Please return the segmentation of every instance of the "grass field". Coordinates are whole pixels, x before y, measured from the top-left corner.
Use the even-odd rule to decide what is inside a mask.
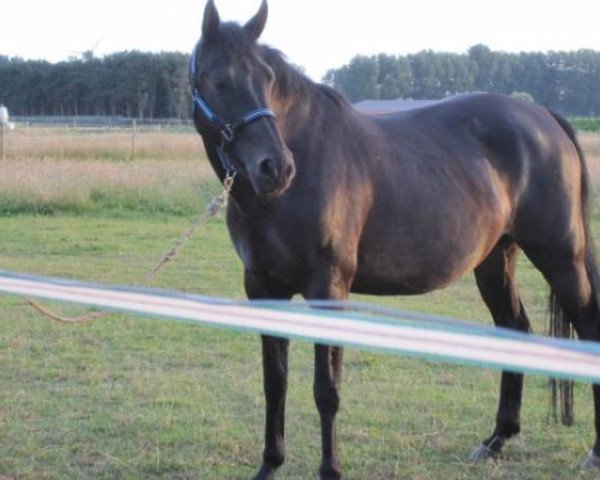
[[[57,325],[38,315],[17,298],[0,296],[0,477],[19,479],[249,479],[260,462],[263,430],[263,402],[259,342],[256,337],[155,319],[114,315],[83,326]],[[24,272],[121,284],[135,284],[162,255],[218,189],[204,161],[196,156],[201,147],[193,133],[163,133],[165,145],[176,143],[182,150],[171,159],[161,155],[161,148],[149,147],[145,157],[135,161],[103,153],[101,148],[127,142],[114,132],[102,142],[92,141],[72,158],[56,152],[62,133],[47,134],[46,140],[37,139],[40,154],[11,154],[0,168],[0,268]],[[549,421],[549,398],[544,377],[530,377],[526,380],[522,434],[508,445],[504,460],[475,466],[464,463],[469,452],[493,427],[500,373],[350,350],[346,354],[342,406],[339,418],[339,442],[346,478],[357,480],[420,479],[550,479],[595,478],[596,472],[581,474],[578,465],[593,441],[590,386],[576,385],[576,425],[569,429]],[[242,297],[241,268],[230,245],[222,217],[204,226],[176,261],[164,270],[153,286],[211,295]],[[296,480],[315,478],[319,459],[319,427],[312,395],[312,346],[293,342],[286,430],[288,458],[278,478]],[[394,306],[489,322],[488,314],[476,292],[471,276],[449,289],[421,297],[362,299]],[[544,331],[546,289],[539,275],[523,260],[518,273],[524,300],[538,334]],[[594,180],[600,182],[600,135],[584,134],[583,139]],[[37,132],[31,131],[11,140],[12,153]],[[600,205],[595,200],[593,228],[600,236]],[[58,306],[69,313],[79,309]]]

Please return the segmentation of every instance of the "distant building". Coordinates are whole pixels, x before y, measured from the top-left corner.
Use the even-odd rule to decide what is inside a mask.
[[[387,100],[364,100],[353,105],[360,113],[375,115],[387,114],[397,112],[411,110],[424,107],[438,103],[440,100],[433,100],[429,99],[425,100],[421,100],[398,98],[399,99]]]

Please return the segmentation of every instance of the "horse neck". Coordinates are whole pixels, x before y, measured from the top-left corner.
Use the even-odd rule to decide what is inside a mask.
[[[272,67],[276,78],[271,97],[271,105],[276,114],[280,128],[285,138],[294,133],[297,129],[298,125],[302,125],[314,112],[314,98],[318,90],[319,86],[284,60],[278,52],[266,48],[267,63]]]
[[[297,131],[297,127],[303,124],[310,118],[313,111],[313,100],[309,97],[305,96],[304,92],[298,92],[290,90],[285,86],[276,86],[272,99],[273,109],[275,112],[284,139],[289,139]]]
[[[271,100],[271,105],[278,118],[278,123],[285,140],[289,141],[295,138],[299,139],[309,133],[319,133],[319,129],[323,128],[322,122],[327,118],[337,118],[342,117],[346,120],[352,122],[356,113],[353,108],[341,95],[330,88],[314,82],[286,61],[280,52],[268,46],[263,45],[263,52],[266,63],[273,69],[276,78]],[[327,131],[336,126],[327,124]],[[321,135],[325,132],[321,131]]]
[[[295,156],[297,162],[301,162],[306,166],[312,163],[320,164],[324,162],[335,161],[335,153],[361,143],[364,137],[371,137],[373,126],[371,120],[363,116],[339,93],[327,86],[315,83],[298,73],[301,77],[297,81],[295,88],[290,88],[290,84],[276,85],[273,104],[280,130],[285,142]],[[351,142],[340,141],[347,138],[352,138]]]
[[[305,83],[297,89],[290,90],[287,86],[281,89],[276,88],[273,96],[272,105],[277,117],[280,130],[286,143],[293,143],[300,140],[304,145],[311,138],[321,138],[324,133],[330,132],[338,126],[330,120],[343,118],[343,122],[351,121],[355,113],[353,108],[336,92],[322,85],[314,83],[305,77]]]

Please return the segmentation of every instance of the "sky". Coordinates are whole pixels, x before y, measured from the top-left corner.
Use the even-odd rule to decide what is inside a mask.
[[[371,55],[382,52],[403,55],[427,49],[463,53],[472,45],[482,43],[494,50],[525,51],[572,50],[582,48],[600,49],[600,29],[598,25],[597,0],[450,0],[362,0],[269,0],[269,20],[261,40],[283,51],[291,62],[303,66],[308,75],[318,82],[328,69],[346,64],[357,54]],[[57,62],[93,48],[96,56],[127,50],[158,51],[191,51],[200,34],[205,0],[171,0],[158,2],[150,0],[2,0],[0,11],[0,54]],[[257,11],[261,0],[215,0],[222,19],[244,23]]]

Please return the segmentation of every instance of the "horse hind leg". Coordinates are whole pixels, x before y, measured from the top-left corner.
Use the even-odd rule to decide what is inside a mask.
[[[582,249],[578,249],[573,245],[562,245],[544,249],[536,248],[524,248],[525,252],[534,264],[542,273],[548,282],[562,309],[566,320],[571,322],[579,338],[583,340],[600,341],[600,312],[598,299],[599,289],[598,270],[591,242],[591,237],[586,233],[586,243],[584,255],[577,253]],[[600,383],[592,385],[594,403],[596,441],[583,466],[584,468],[595,467],[600,467]]]
[[[475,269],[475,277],[480,293],[492,316],[495,325],[524,332],[530,331],[530,324],[520,299],[515,280],[515,265],[519,250],[515,243],[507,237],[503,237],[486,259]],[[501,377],[500,395],[495,427],[491,435],[487,438],[471,453],[469,460],[474,462],[497,456],[501,451],[506,441],[520,432],[520,415],[523,386],[523,374],[503,371]]]

